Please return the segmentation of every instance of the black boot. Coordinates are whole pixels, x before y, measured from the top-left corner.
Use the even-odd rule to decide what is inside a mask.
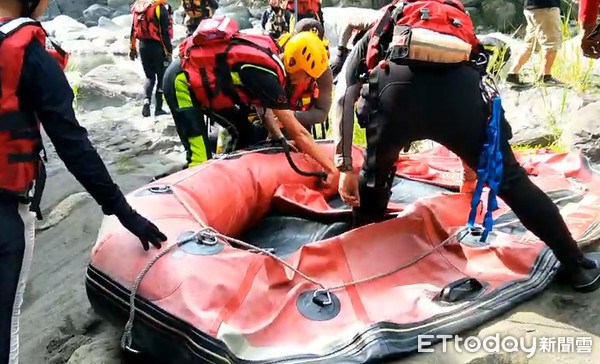
[[[144,104],[142,110],[142,116],[145,117],[149,117],[150,115],[150,103],[151,103],[150,99],[144,99]]]
[[[565,270],[571,285],[574,290],[579,292],[586,293],[594,291],[600,288],[600,252],[587,253],[583,258],[578,260],[578,265],[576,269],[569,271]]]
[[[154,115],[156,116],[165,115],[168,113],[162,109],[163,101],[163,95],[162,91],[159,91],[155,93],[155,110]]]

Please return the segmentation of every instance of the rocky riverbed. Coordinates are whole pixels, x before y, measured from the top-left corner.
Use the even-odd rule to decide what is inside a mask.
[[[116,181],[125,192],[147,183],[152,176],[170,170],[183,161],[183,153],[170,116],[142,118],[140,112],[143,75],[139,61],[133,62],[126,58],[131,17],[127,14],[130,1],[115,1],[55,0],[44,26],[72,55],[68,75],[77,97],[76,104],[79,120],[88,130],[91,138]],[[85,269],[102,217],[100,209],[55,156],[51,143],[46,143],[50,158],[48,165],[48,183],[43,202],[45,220],[38,224],[35,255],[23,309],[21,332],[22,353],[21,362],[27,364],[86,364],[151,363],[143,358],[124,358],[119,349],[120,327],[113,327],[96,316],[90,307],[84,289]],[[500,318],[466,334],[483,337],[492,334],[528,337],[588,336],[594,339],[594,354],[540,353],[529,359],[522,353],[477,353],[459,352],[452,348],[445,354],[439,344],[435,353],[424,353],[405,359],[401,363],[467,363],[471,364],[568,362],[572,364],[597,363],[600,356],[600,292],[586,295],[575,294],[555,284],[544,293]],[[585,92],[562,88],[534,88],[518,92],[502,86],[502,94],[507,116],[513,128],[513,143],[545,146],[552,145],[579,150],[596,162],[600,160],[600,123],[596,122],[600,111],[600,97],[592,86]],[[325,8],[328,35],[335,47],[338,25],[344,18],[361,9]],[[220,11],[247,19],[244,28],[255,27],[259,10],[230,4]],[[183,40],[184,30],[182,24],[175,24],[175,42]],[[575,57],[577,38],[565,43],[571,57]],[[520,42],[502,34],[517,50]],[[596,65],[592,65],[590,75],[600,75]],[[587,61],[569,60],[585,66]]]

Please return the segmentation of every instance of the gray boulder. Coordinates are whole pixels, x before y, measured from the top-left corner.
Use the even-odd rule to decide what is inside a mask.
[[[580,109],[585,102],[576,92],[566,89],[554,87],[547,88],[536,88],[519,92],[506,89],[501,91],[502,101],[506,117],[512,128],[513,136],[511,143],[545,147],[557,141],[561,133],[561,128],[569,119],[567,115]]]
[[[594,162],[600,162],[600,124],[598,121],[598,116],[600,113],[600,100],[587,105],[581,109],[568,115],[564,124],[564,129],[561,138],[562,144],[571,149],[579,150],[584,155],[590,158]]]
[[[252,24],[250,20],[252,16],[248,8],[236,5],[231,5],[220,8],[215,11],[214,16],[225,16],[234,19],[238,24],[240,30],[252,28]]]
[[[131,0],[107,0],[107,5],[114,8],[118,8],[124,6],[129,6],[135,1]]]
[[[79,82],[77,103],[78,109],[88,111],[101,109],[108,106],[112,106],[117,107],[122,106],[134,99],[142,99],[141,91],[144,78],[141,71],[139,62],[126,61],[118,64],[105,64],[95,68],[84,76]]]
[[[97,0],[55,0],[57,6],[60,10],[61,14],[69,16],[78,20],[82,15],[85,9],[94,4],[107,5],[107,1]]]
[[[84,24],[88,26],[92,26],[96,25],[101,17],[108,17],[114,13],[114,9],[110,7],[102,5],[94,4],[89,7],[83,11],[83,20]]]

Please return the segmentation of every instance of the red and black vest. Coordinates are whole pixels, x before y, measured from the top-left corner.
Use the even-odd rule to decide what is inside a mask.
[[[284,65],[279,57],[281,49],[269,35],[253,35],[239,33],[237,23],[231,18],[221,17],[217,18],[213,17],[202,21],[192,36],[188,37],[179,47],[182,68],[188,76],[190,87],[202,107],[212,111],[217,111],[233,107],[234,105],[251,104],[259,107],[263,106],[262,101],[248,93],[240,81],[239,72],[245,67],[249,66],[263,68],[277,76],[282,86],[286,86],[286,77]]]
[[[314,101],[319,98],[319,91],[316,80],[311,79],[305,83],[299,84],[292,86],[294,87],[290,98],[290,106],[291,110],[300,111],[305,111],[311,109],[314,105]]]
[[[162,41],[160,25],[160,20],[157,14],[157,8],[161,5],[166,5],[164,1],[146,0],[137,0],[132,6],[134,37],[140,40],[150,39]],[[173,36],[172,20],[171,16],[169,21],[170,25],[168,31],[171,40]]]
[[[21,197],[26,197],[31,188],[33,183],[43,172],[43,164],[40,154],[43,149],[39,122],[35,114],[31,111],[20,110],[20,104],[17,92],[21,76],[26,48],[33,41],[38,40],[57,60],[64,70],[69,57],[63,50],[48,39],[44,30],[39,22],[29,18],[18,18],[6,22],[0,25],[0,192],[15,194]],[[38,181],[36,188],[36,194],[41,193],[42,181]],[[50,44],[55,49],[49,49]]]

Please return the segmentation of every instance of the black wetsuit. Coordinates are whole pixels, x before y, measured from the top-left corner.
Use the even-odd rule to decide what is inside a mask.
[[[232,137],[232,142],[224,152],[230,152],[237,149],[244,148],[261,141],[265,140],[268,134],[265,128],[249,122],[248,117],[252,111],[250,105],[240,105],[233,108],[220,110],[207,114],[208,105],[201,105],[198,101],[189,87],[189,82],[179,62],[173,62],[166,71],[164,85],[165,98],[173,116],[176,125],[177,131],[186,150],[188,164],[195,165],[203,162],[212,157],[207,134],[208,126],[205,121],[205,116],[212,117],[213,121],[225,128]],[[262,101],[264,107],[272,109],[289,109],[289,102],[286,92],[277,78],[269,71],[251,65],[239,71],[240,81],[249,92]]]
[[[146,79],[144,83],[144,96],[148,104],[151,99],[155,84],[156,86],[155,100],[157,110],[162,109],[162,90],[163,78],[166,67],[165,63],[170,59],[172,52],[172,45],[169,31],[172,8],[167,5],[159,5],[156,12],[160,14],[159,21],[162,41],[151,39],[141,39],[139,42],[139,53]],[[132,25],[131,34],[133,38],[134,29]]]
[[[26,49],[19,87],[17,93],[20,103],[20,109],[36,113],[59,156],[69,170],[101,206],[105,214],[119,213],[129,207],[123,195],[108,173],[105,166],[89,140],[86,129],[79,125],[72,107],[74,96],[65,76],[57,62],[38,41],[33,41]],[[18,282],[26,276],[26,272],[21,270],[22,266],[28,264],[31,258],[33,239],[33,218],[27,207],[5,192],[0,192],[0,270],[0,363],[7,363],[11,342],[11,324]],[[30,228],[25,232],[25,224],[29,224]],[[22,299],[23,292],[21,288],[19,294]]]
[[[389,73],[378,67],[373,71],[378,77],[377,90],[372,90],[371,95],[359,101],[358,106],[365,100],[372,113],[365,122],[367,142],[366,157],[359,186],[361,206],[353,210],[356,225],[360,225],[378,220],[384,215],[390,196],[391,180],[394,164],[402,148],[417,140],[430,139],[442,144],[462,158],[473,170],[477,170],[479,159],[484,141],[488,112],[479,87],[480,73],[466,64],[444,69],[428,69],[390,64]],[[512,137],[510,125],[503,117],[501,129],[501,148],[503,156],[503,176],[499,194],[526,227],[549,246],[564,266],[575,269],[574,264],[582,255],[555,205],[546,194],[530,181],[525,171],[516,160],[508,141]],[[369,37],[368,33],[357,44],[349,55],[346,79],[348,87],[345,98],[342,125],[335,125],[341,131],[342,147],[338,148],[336,159],[338,166],[344,165],[351,161],[350,153],[354,112],[353,107],[357,89],[360,84],[359,77],[365,70],[364,61]]]

